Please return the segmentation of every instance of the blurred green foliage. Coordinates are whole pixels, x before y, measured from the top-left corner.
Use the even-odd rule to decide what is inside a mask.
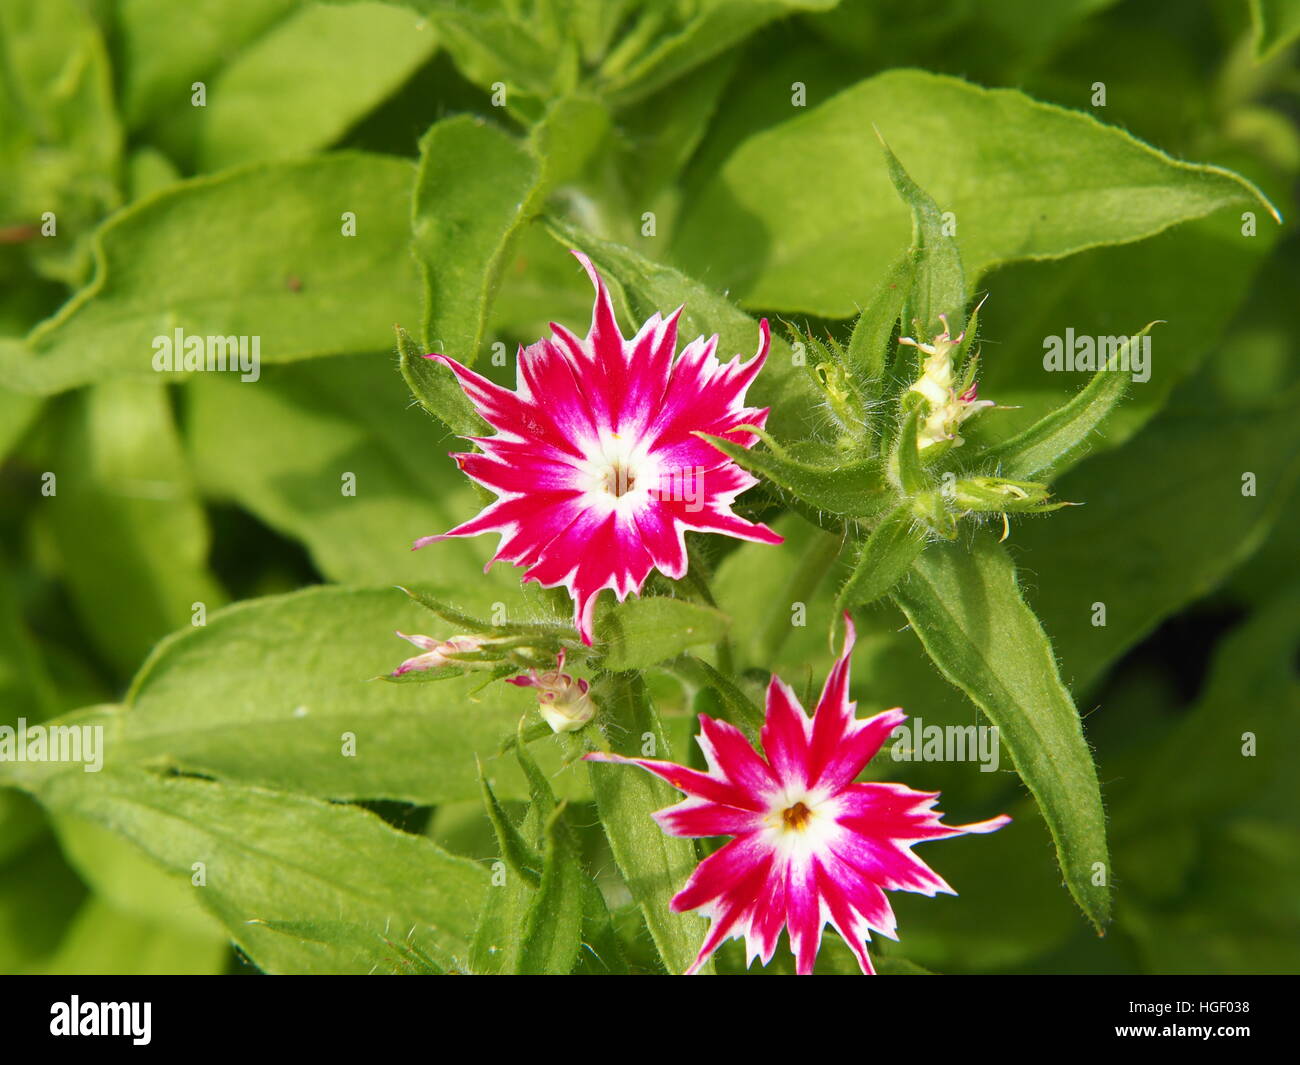
[[[971,424],[973,445],[993,448],[1059,405],[1085,382],[1041,369],[1044,335],[1130,333],[1156,318],[1154,367],[1054,491],[1085,506],[1013,521],[1007,550],[1069,694],[1080,711],[1106,805],[1114,921],[1100,940],[1062,888],[1048,827],[1011,765],[876,762],[870,772],[939,791],[954,822],[1009,810],[1015,830],[949,844],[933,860],[961,895],[936,901],[894,895],[903,941],[873,945],[885,972],[1300,972],[1300,747],[1297,366],[1295,189],[1300,169],[1300,19],[1286,0],[676,0],[443,0],[314,4],[288,0],[4,0],[0,29],[0,724],[56,718],[105,726],[107,768],[0,764],[0,971],[101,973],[231,971],[236,948],[267,972],[493,970],[491,929],[529,920],[516,897],[477,912],[500,844],[481,803],[477,754],[508,833],[517,822],[563,935],[529,925],[522,965],[603,970],[568,942],[600,940],[605,967],[657,970],[699,936],[644,917],[634,902],[667,897],[665,882],[625,884],[614,864],[684,861],[600,832],[596,804],[668,802],[669,794],[601,795],[550,739],[529,747],[542,770],[503,751],[530,696],[471,677],[428,686],[369,683],[402,657],[391,630],[423,631],[430,619],[391,585],[415,584],[474,615],[565,621],[552,599],[499,568],[483,576],[488,544],[455,540],[412,555],[408,543],[469,516],[479,498],[446,457],[451,435],[412,403],[394,347],[394,325],[504,381],[494,354],[537,339],[551,320],[582,327],[590,292],[565,247],[582,246],[607,270],[624,325],[689,298],[686,336],[719,330],[726,355],[753,350],[753,324],[734,304],[848,342],[853,318],[908,241],[908,212],[892,191],[871,125],[956,222],[968,282],[981,293],[982,393],[1009,407]],[[836,590],[853,563],[838,541],[763,487],[745,500],[788,537],[787,548],[710,544],[717,610],[635,606],[621,615],[611,668],[643,668],[726,632],[745,699],[776,669],[801,691],[829,670]],[[970,724],[1000,696],[950,685],[917,639],[944,603],[943,556],[929,556],[934,586],[860,609],[854,692],[864,713],[900,704],[933,724]],[[176,331],[261,338],[260,378],[155,372],[153,340]],[[826,435],[829,417],[779,338],[757,393],[779,438]],[[633,731],[653,698],[670,756],[687,760],[694,692],[663,671],[609,695]],[[836,943],[823,950],[824,971],[853,971]],[[1011,653],[1039,638],[1027,627],[1003,634]],[[360,757],[338,758],[339,734],[355,733]],[[791,602],[807,603],[808,627],[789,626]],[[744,966],[729,947],[718,968]]]

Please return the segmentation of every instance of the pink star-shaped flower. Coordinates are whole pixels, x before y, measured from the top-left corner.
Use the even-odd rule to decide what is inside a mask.
[[[873,931],[896,940],[896,921],[884,891],[907,890],[928,896],[955,891],[910,850],[915,843],[995,830],[1010,822],[1006,815],[964,826],[945,826],[934,806],[939,796],[891,783],[853,783],[906,714],[895,708],[861,721],[849,696],[849,659],[856,635],[848,615],[844,650],[826,683],[812,718],[806,714],[791,688],[774,675],[768,688],[761,757],[736,727],[701,714],[698,740],[710,770],[706,773],[665,761],[627,758],[601,752],[585,755],[589,760],[637,765],[661,777],[689,797],[653,815],[667,834],[688,837],[733,836],[732,840],[703,861],[671,903],[674,912],[698,910],[711,919],[710,930],[690,971],[694,973],[726,938],[745,937],[749,962],[760,955],[765,966],[772,958],[781,929],[786,927],[799,974],[811,973],[828,920],[853,951],[864,973],[874,973],[865,945]]]
[[[415,549],[445,538],[496,532],[502,537],[494,558],[527,568],[523,579],[546,587],[565,586],[575,601],[575,624],[585,644],[591,645],[594,605],[601,589],[612,588],[620,601],[640,589],[654,567],[675,580],[687,572],[684,532],[694,530],[775,544],[783,539],[765,526],[742,519],[730,510],[735,498],[758,481],[697,434],[706,432],[750,447],[758,437],[738,425],[763,425],[769,410],[745,407],[745,393],[766,360],[771,336],[766,319],[760,323],[760,347],[754,358],[721,363],[716,356],[717,337],[696,339],[676,354],[678,310],[665,319],[656,312],[629,341],[619,331],[607,289],[587,257],[574,251],[597,289],[592,322],[585,339],[552,322],[553,335],[519,351],[516,390],[504,389],[443,354],[426,356],[446,364],[496,436],[472,439],[483,452],[452,455],[464,473],[499,496],[478,515],[446,533],[416,540]]]

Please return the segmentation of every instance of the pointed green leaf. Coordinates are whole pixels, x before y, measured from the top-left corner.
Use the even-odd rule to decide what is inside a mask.
[[[576,962],[581,942],[586,876],[579,862],[575,843],[563,818],[564,806],[560,805],[550,813],[544,828],[545,842],[541,880],[524,923],[519,971],[523,974],[568,974]]]
[[[899,483],[904,493],[911,497],[930,490],[931,482],[923,467],[921,455],[918,445],[918,434],[922,411],[917,407],[913,407],[906,414],[899,434],[894,452]]]
[[[473,365],[480,357],[492,301],[515,234],[531,215],[533,197],[539,185],[539,167],[528,147],[495,126],[469,116],[456,116],[434,124],[420,141],[421,158],[412,207],[412,250],[422,273],[425,311],[423,333],[426,348],[449,356],[466,365]]]
[[[531,887],[537,887],[542,878],[543,859],[515,825],[501,806],[480,766],[480,782],[485,806],[500,847],[502,857],[512,872],[524,880]]]
[[[916,265],[914,255],[909,250],[892,265],[881,280],[871,301],[858,317],[846,351],[846,362],[863,392],[871,399],[879,398],[885,372],[888,365],[888,348],[912,286]],[[908,326],[904,326],[902,335],[907,335]]]
[[[1011,439],[989,450],[981,458],[997,460],[999,471],[1007,477],[1050,481],[1066,468],[1077,463],[1088,453],[1092,436],[1118,406],[1126,393],[1132,374],[1099,368],[1087,385],[1065,404]],[[1119,365],[1133,345],[1141,343],[1155,323],[1153,321],[1132,337],[1127,338],[1114,357]]]
[[[488,434],[489,429],[446,366],[426,357],[406,330],[395,325],[401,373],[411,392],[426,412],[437,418],[456,435],[464,437]]]
[[[839,592],[838,604],[842,609],[866,605],[887,594],[899,580],[904,578],[913,562],[925,547],[927,540],[926,526],[917,519],[910,505],[905,504],[887,515],[864,542],[852,574]]]
[[[1060,677],[1050,643],[1017,587],[1015,568],[1005,550],[985,533],[978,533],[971,550],[962,545],[938,545],[922,554],[892,594],[943,676],[965,692],[994,725],[1049,826],[1067,888],[1099,931],[1109,919],[1111,870],[1107,850],[1104,815],[1096,771],[1075,705]]]
[[[911,253],[915,266],[905,313],[905,330],[919,329],[918,340],[926,340],[945,331],[940,315],[947,317],[951,330],[958,330],[965,317],[966,287],[960,251],[941,210],[935,200],[915,183],[882,138],[881,142],[890,178],[898,194],[908,206],[912,214],[912,236]]]
[[[886,501],[881,462],[877,458],[858,459],[817,466],[796,459],[776,450],[770,436],[768,451],[746,448],[731,440],[706,434],[699,434],[750,472],[766,478],[809,506],[834,514],[859,517],[877,513]]]
[[[1291,0],[1250,0],[1250,9],[1252,18],[1255,59],[1260,62],[1269,59],[1300,38],[1300,7]]]
[[[516,622],[504,621],[499,624],[469,614],[450,605],[427,591],[398,586],[410,599],[448,623],[471,632],[484,633],[505,633],[542,636],[568,635],[573,631],[568,622]]]
[[[32,357],[19,357],[0,345],[0,379],[14,390],[53,393],[118,374],[160,380],[153,363],[170,350],[157,345],[158,337],[173,343],[178,328],[188,338],[250,338],[257,337],[261,363],[391,349],[391,324],[409,314],[419,297],[414,268],[409,264],[411,164],[392,157],[349,152],[236,169],[175,184],[116,213],[95,234],[96,271],[91,282],[27,338]],[[177,248],[198,249],[198,254],[177,255]],[[208,357],[228,356],[209,345]],[[355,232],[345,215],[354,216]]]
[[[680,599],[658,596],[633,597],[602,611],[595,625],[603,651],[602,668],[616,671],[647,668],[676,656],[689,647],[718,642],[725,637],[729,622],[727,616],[714,608]]]
[[[278,792],[191,777],[160,775],[148,770],[106,766],[100,773],[56,772],[35,781],[35,796],[51,810],[97,822],[135,844],[173,876],[190,885],[196,899],[222,921],[235,943],[267,972],[365,972],[352,945],[296,939],[262,924],[274,921],[341,921],[388,934],[418,947],[443,967],[463,966],[487,876],[476,863],[447,854],[426,839],[398,831],[367,810]],[[202,862],[202,885],[196,884],[196,862]]]
[[[680,795],[665,783],[636,768],[620,765],[589,763],[592,790],[613,855],[631,895],[640,907],[662,961],[670,973],[681,974],[694,962],[708,927],[699,914],[673,914],[668,903],[694,870],[699,860],[693,840],[665,835],[650,815],[677,801]],[[600,686],[601,717],[615,750],[630,756],[641,756],[645,736],[654,739],[656,757],[669,757],[666,738],[647,697],[642,680],[636,674],[607,674]],[[712,972],[711,961],[701,971]]]
[[[874,122],[920,187],[953,214],[969,286],[973,286],[995,265],[1016,260],[1056,258],[1101,245],[1132,242],[1230,206],[1257,207],[1277,215],[1253,183],[1221,167],[1181,162],[1086,114],[1036,101],[1014,89],[986,89],[947,75],[897,68],[863,80],[830,99],[750,136],[690,203],[674,234],[673,261],[733,293],[745,306],[848,318],[908,240],[909,217],[891,193],[888,172],[870,130]],[[1008,210],[1008,204],[1035,205],[1030,209]]]

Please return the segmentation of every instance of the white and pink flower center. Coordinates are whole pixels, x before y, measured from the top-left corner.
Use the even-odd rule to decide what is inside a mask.
[[[774,849],[785,859],[798,858],[822,850],[838,831],[837,816],[839,809],[833,797],[800,790],[799,792],[790,791],[774,798],[764,819],[767,837]]]
[[[603,514],[636,511],[657,497],[660,465],[644,441],[625,433],[605,432],[585,448],[587,458],[578,466],[578,486],[584,494],[586,503]]]

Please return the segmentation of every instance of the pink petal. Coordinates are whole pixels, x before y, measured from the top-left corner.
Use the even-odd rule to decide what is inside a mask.
[[[764,809],[762,804],[731,783],[687,767],[660,760],[629,758],[608,752],[592,752],[583,756],[585,760],[638,766],[660,777],[676,788],[692,796],[740,809],[759,811]]]
[[[770,767],[758,755],[740,730],[729,723],[700,714],[701,731],[697,739],[713,775],[727,779],[751,797],[756,808],[765,805],[766,797],[780,790],[781,785]]]
[[[792,689],[773,674],[767,692],[765,723],[761,731],[761,743],[768,760],[782,783],[791,788],[806,789],[809,782],[807,774],[809,721]]]

